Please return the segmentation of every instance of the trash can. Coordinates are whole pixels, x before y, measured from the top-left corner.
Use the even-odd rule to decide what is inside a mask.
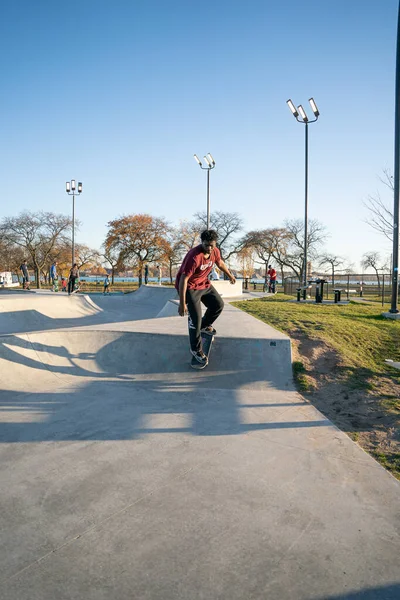
[[[301,288],[297,288],[297,301],[300,302],[301,298]]]
[[[341,290],[339,289],[335,289],[334,292],[334,302],[336,303],[340,302],[341,298]]]

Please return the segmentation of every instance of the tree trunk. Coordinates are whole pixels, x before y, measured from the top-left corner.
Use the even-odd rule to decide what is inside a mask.
[[[143,278],[142,272],[143,274],[143,265],[141,262],[138,268],[138,286],[141,287]]]
[[[173,282],[172,271],[172,264],[170,261],[169,268],[170,280],[171,286]]]
[[[264,283],[263,290],[264,292],[267,291],[268,287],[268,266],[267,262],[265,262],[265,266]]]
[[[336,286],[335,285],[335,273],[334,266],[332,266],[332,287]]]
[[[381,287],[379,274],[377,269],[375,269],[378,285],[378,294],[380,294],[380,291]]]
[[[114,287],[114,280],[115,270],[114,266],[110,267],[112,268],[112,284]]]
[[[40,277],[40,271],[39,267],[35,265],[34,270],[35,274],[35,278],[36,288],[39,289],[41,288]]]

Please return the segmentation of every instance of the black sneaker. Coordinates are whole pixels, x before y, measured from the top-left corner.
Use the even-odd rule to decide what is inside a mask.
[[[202,333],[205,333],[211,335],[216,335],[217,332],[216,331],[212,326],[206,326],[208,327],[203,327],[201,330]]]
[[[191,353],[196,360],[200,365],[205,366],[208,364],[208,359],[206,355],[205,355],[203,351],[195,351],[191,350]]]

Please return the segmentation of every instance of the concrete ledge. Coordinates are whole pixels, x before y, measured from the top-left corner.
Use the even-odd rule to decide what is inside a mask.
[[[213,280],[211,283],[221,296],[226,298],[240,296],[242,293],[242,280],[237,280],[235,284],[231,284],[228,280]]]
[[[396,320],[400,320],[400,313],[395,313],[385,312],[381,314],[386,318]]]
[[[385,363],[394,368],[400,370],[400,362],[396,362],[390,359],[385,359]]]

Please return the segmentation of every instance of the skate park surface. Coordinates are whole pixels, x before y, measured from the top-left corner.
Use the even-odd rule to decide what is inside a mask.
[[[191,370],[186,318],[177,317],[176,293],[172,288],[144,286],[136,293],[112,297],[9,292],[0,294],[0,451],[1,489],[0,599],[5,600],[140,599],[147,600],[254,600],[384,600],[400,599],[400,483],[295,391],[292,381],[290,339],[227,303],[219,321],[208,367],[203,371]]]

